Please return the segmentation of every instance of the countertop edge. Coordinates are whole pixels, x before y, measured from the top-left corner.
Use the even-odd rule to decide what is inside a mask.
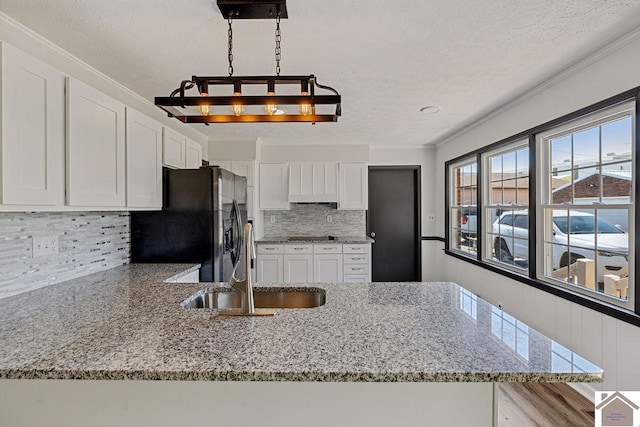
[[[396,373],[300,372],[226,372],[147,371],[141,370],[134,371],[84,370],[3,369],[0,372],[0,379],[81,380],[142,380],[165,381],[245,381],[268,382],[423,382],[574,382],[593,383],[602,382],[603,378],[602,374],[563,373],[559,374],[541,373]]]

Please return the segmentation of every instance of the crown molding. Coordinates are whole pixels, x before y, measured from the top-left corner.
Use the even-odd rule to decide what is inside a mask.
[[[69,64],[71,67],[78,68],[93,75],[108,85],[141,103],[153,108],[157,108],[152,102],[85,62],[64,49],[18,21],[3,12],[0,12],[0,41],[4,41],[8,32],[36,46],[45,48],[47,51],[59,57]],[[187,132],[194,132],[200,135],[203,141],[208,141],[209,137],[203,133],[192,127],[180,127],[179,129],[173,126],[163,123],[164,125],[169,126],[179,131],[190,130]]]
[[[640,26],[630,32],[615,40],[593,53],[571,65],[563,71],[535,86],[531,89],[509,101],[496,109],[474,120],[470,123],[452,132],[437,139],[432,143],[434,147],[439,147],[464,134],[510,109],[530,99],[563,81],[618,50],[640,38]]]

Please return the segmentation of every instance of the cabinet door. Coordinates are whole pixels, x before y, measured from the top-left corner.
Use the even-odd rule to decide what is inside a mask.
[[[314,170],[314,194],[323,194],[327,201],[338,201],[338,164],[329,162],[328,163],[316,164]]]
[[[257,281],[264,283],[282,283],[284,279],[283,272],[283,255],[257,255]]]
[[[124,104],[93,88],[73,78],[67,78],[67,174],[68,204],[72,206],[125,206],[125,108]]]
[[[127,184],[127,206],[142,208],[162,208],[162,130],[163,126],[158,122],[144,115],[137,111],[127,107],[126,112]]]
[[[368,172],[367,165],[363,163],[341,164],[339,166],[339,194],[338,209],[364,210],[368,209]]]
[[[235,161],[231,162],[232,164],[232,172],[236,174],[247,178],[247,186],[255,186],[255,161],[247,160],[249,161]]]
[[[186,168],[186,137],[170,128],[164,127],[163,138],[163,165],[174,168]]]
[[[323,283],[338,283],[342,282],[343,274],[343,263],[342,254],[328,255],[322,255],[314,254],[313,259],[314,259],[313,274],[314,282]]]
[[[313,281],[313,255],[292,255],[284,254],[284,282],[289,283],[307,283]]]
[[[5,43],[1,43],[2,85],[2,135],[0,139],[2,153],[0,203],[5,204],[44,205],[64,205],[64,77],[60,71],[12,47]]]
[[[201,167],[202,163],[202,146],[198,143],[190,139],[186,139],[186,147],[185,164],[187,169],[197,169]]]
[[[260,164],[260,186],[259,190],[260,196],[260,210],[266,210],[273,209],[280,210],[284,209],[289,211],[290,207],[288,200],[288,164]]]

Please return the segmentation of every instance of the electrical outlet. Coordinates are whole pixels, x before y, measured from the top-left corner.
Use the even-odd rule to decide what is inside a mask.
[[[426,214],[427,220],[429,222],[435,222],[435,214],[430,213],[432,214]]]
[[[326,219],[327,223],[332,223],[332,215],[327,215]]]
[[[39,237],[32,237],[32,258],[40,257],[53,254],[58,253],[58,236],[43,236]]]
[[[275,215],[271,215],[270,217],[270,221],[271,223],[275,223],[276,221],[276,217]]]

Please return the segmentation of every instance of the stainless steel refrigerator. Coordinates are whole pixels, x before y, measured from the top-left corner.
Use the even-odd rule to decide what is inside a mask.
[[[131,212],[131,261],[141,263],[201,263],[200,281],[211,282],[225,282],[229,280],[234,265],[242,253],[242,234],[246,217],[246,204],[247,200],[246,179],[218,167],[203,167],[199,169],[163,169],[163,211]],[[236,271],[236,277],[244,277],[244,271]]]

